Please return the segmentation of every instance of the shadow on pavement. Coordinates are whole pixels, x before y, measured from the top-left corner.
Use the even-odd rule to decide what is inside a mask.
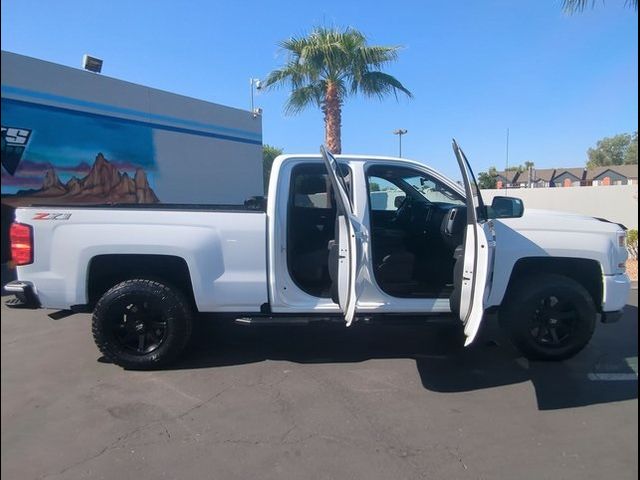
[[[414,359],[424,388],[436,392],[465,392],[531,381],[535,388],[539,410],[561,409],[637,398],[637,377],[625,359],[635,357],[637,363],[637,307],[627,305],[625,315],[617,324],[605,325],[599,324],[591,344],[576,357],[565,362],[527,362],[507,341],[492,318],[472,347],[462,348],[462,330],[451,326],[433,325],[406,326],[358,325],[348,328],[332,325],[319,325],[300,327],[250,327],[218,322],[199,325],[191,351],[174,369],[207,368],[252,363],[267,360],[285,360],[300,363],[337,363],[360,362],[371,359],[398,358]],[[590,378],[595,374],[627,374],[624,381],[601,381]]]
[[[424,387],[432,391],[445,392],[461,392],[493,387],[527,381],[531,381],[535,389],[539,410],[548,410],[568,408],[633,399],[637,399],[637,375],[627,362],[626,358],[637,359],[638,346],[637,339],[637,307],[627,305],[624,319],[614,325],[597,325],[595,335],[591,343],[577,356],[564,362],[528,362],[510,345],[494,324],[483,335],[486,342],[441,359],[418,359],[417,364]],[[487,338],[498,340],[494,348],[487,347]],[[624,376],[625,380],[603,380],[609,376],[619,377]]]

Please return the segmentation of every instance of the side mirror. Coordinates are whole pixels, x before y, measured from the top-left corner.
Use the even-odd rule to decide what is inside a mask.
[[[522,200],[518,198],[501,196],[494,197],[491,205],[488,210],[488,218],[515,218],[522,217],[524,213],[524,204]]]
[[[394,207],[397,209],[402,205],[406,197],[405,195],[399,195],[401,196],[396,196],[394,200]]]

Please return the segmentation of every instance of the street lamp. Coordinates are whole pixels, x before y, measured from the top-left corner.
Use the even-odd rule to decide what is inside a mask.
[[[398,135],[399,139],[399,157],[402,157],[402,136],[408,133],[408,129],[398,129],[393,131],[393,134]]]

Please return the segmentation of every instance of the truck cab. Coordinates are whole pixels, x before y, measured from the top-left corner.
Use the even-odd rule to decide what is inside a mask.
[[[480,227],[473,208],[467,209],[465,191],[460,186],[423,164],[407,160],[379,157],[342,156],[337,159],[324,149],[321,157],[283,156],[276,161],[269,191],[277,193],[275,202],[268,203],[269,237],[272,242],[269,260],[270,307],[274,313],[309,312],[343,313],[348,326],[357,315],[405,314],[422,315],[451,314],[450,297],[462,291],[462,276],[458,277],[459,288],[455,288],[454,265],[464,263],[464,249],[455,250],[463,243],[468,222],[475,227],[469,237],[476,237],[475,225]],[[487,272],[490,246],[482,229],[479,239],[483,266],[478,290],[483,290]],[[475,280],[473,259],[467,254],[469,288]]]
[[[357,320],[375,318],[393,321],[408,316],[429,319],[446,317],[463,325],[467,345],[474,341],[486,311],[496,310],[515,344],[529,357],[559,360],[574,355],[588,343],[598,318],[611,322],[625,304],[630,282],[625,273],[624,227],[603,220],[552,212],[526,211],[519,198],[496,197],[491,206],[485,206],[465,155],[454,140],[452,147],[462,175],[460,184],[421,163],[399,158],[342,155],[335,157],[322,148],[320,155],[284,155],[275,159],[265,209],[209,206],[198,209],[167,205],[142,208],[125,207],[19,208],[12,228],[14,257],[18,259],[18,281],[7,287],[18,295],[18,304],[76,311],[93,311],[93,334],[103,355],[126,368],[152,368],[172,362],[185,347],[196,317],[231,317],[247,323],[294,322],[317,319],[340,320],[348,327]]]

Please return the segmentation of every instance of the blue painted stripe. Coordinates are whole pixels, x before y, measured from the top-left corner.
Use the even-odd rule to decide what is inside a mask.
[[[95,118],[107,118],[120,123],[149,127],[155,129],[189,134],[219,139],[249,144],[259,145],[263,144],[260,140],[256,140],[215,133],[172,126],[123,118],[77,110],[70,108],[60,107],[20,100],[5,98],[1,100],[4,103],[12,103],[28,105],[47,110],[69,113]]]
[[[211,129],[224,134],[243,137],[261,141],[262,139],[261,135],[251,131],[231,128],[215,124],[210,124],[164,115],[148,113],[132,109],[94,102],[87,101],[74,98],[30,90],[22,88],[6,85],[2,85],[1,90],[3,94],[11,94],[43,100],[53,101],[81,107],[90,108],[107,112],[143,117],[147,121],[151,119],[167,122],[177,123],[189,127]]]

